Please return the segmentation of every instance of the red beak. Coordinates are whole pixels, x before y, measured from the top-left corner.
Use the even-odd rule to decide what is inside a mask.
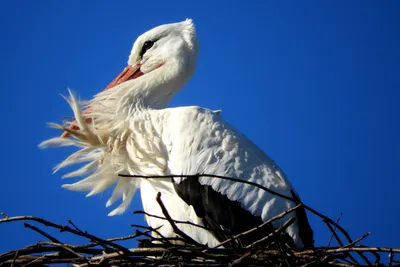
[[[143,75],[144,74],[140,69],[141,66],[139,65],[132,66],[128,65],[104,90],[107,90],[126,81],[134,79],[139,77]],[[75,130],[79,130],[79,128],[76,124],[75,120],[69,127],[70,129]],[[67,132],[65,130],[61,136],[61,138],[65,138],[71,135]],[[85,118],[85,122],[90,123],[91,123],[92,119],[93,118],[87,117],[89,118]]]

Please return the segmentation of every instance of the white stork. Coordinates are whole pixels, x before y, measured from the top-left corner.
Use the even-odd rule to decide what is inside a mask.
[[[218,112],[195,106],[171,108],[165,108],[175,94],[179,92],[195,71],[198,49],[197,35],[192,20],[188,19],[182,22],[159,26],[141,35],[134,44],[126,67],[105,90],[84,104],[78,101],[71,92],[68,100],[76,120],[68,123],[69,127],[56,124],[51,125],[64,131],[63,135],[41,143],[39,147],[62,146],[76,146],[80,149],[56,166],[55,170],[77,163],[88,162],[84,166],[63,176],[67,178],[84,177],[80,181],[62,186],[68,189],[78,191],[89,191],[88,196],[100,193],[111,186],[115,186],[106,207],[122,197],[122,203],[108,215],[122,214],[129,205],[136,190],[140,188],[144,211],[153,215],[164,217],[156,198],[157,193],[161,191],[161,198],[173,220],[188,221],[217,231],[213,231],[186,224],[177,224],[180,229],[199,243],[215,246],[228,237],[221,230],[236,234],[254,227],[297,204],[293,201],[280,197],[250,185],[208,177],[189,178],[141,179],[122,177],[118,174],[145,175],[184,175],[211,174],[236,178],[256,183],[286,196],[299,200],[292,186],[281,169],[262,151],[244,136],[224,121]],[[297,220],[285,230],[296,247],[311,247],[313,243],[313,234],[303,209],[299,209],[282,219],[274,222],[273,227],[278,228],[289,218],[293,217]],[[146,216],[147,223],[154,228],[162,226],[159,231],[165,237],[175,236],[172,227],[164,220]],[[241,243],[249,244],[265,232],[241,238]]]

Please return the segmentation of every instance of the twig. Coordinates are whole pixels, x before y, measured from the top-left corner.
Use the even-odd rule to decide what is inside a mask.
[[[208,231],[212,231],[217,232],[215,231],[224,232],[226,231],[218,229],[213,229],[197,224],[194,223],[189,221],[174,220],[172,221],[176,224],[185,224],[197,227]],[[148,213],[144,211],[134,211],[133,214],[143,214],[147,216],[163,220],[168,220],[164,217],[155,215]]]
[[[161,237],[159,239],[157,238],[157,241],[160,241],[164,243],[164,244],[171,245],[171,244],[170,240],[161,234],[158,230],[159,229],[163,226],[162,225],[158,227],[154,228],[153,228],[149,226],[144,226],[135,224],[131,224],[131,227],[146,229],[147,230],[143,232],[136,230],[136,236],[143,235],[149,238],[150,239],[154,239],[152,240],[156,241],[156,238],[155,238],[147,233],[152,232],[153,232],[157,234],[157,235]]]
[[[75,229],[76,230],[80,232],[85,232],[81,230],[70,220],[68,220],[68,223],[72,225]]]
[[[251,255],[251,252],[249,251],[245,253],[240,257],[232,262],[229,266],[229,267],[233,267],[241,264],[243,260]]]
[[[11,267],[13,267],[18,256],[18,252],[20,251],[16,251],[13,261],[11,265]],[[4,217],[6,217],[2,214],[4,213],[0,214]]]
[[[343,243],[338,236],[332,227],[329,221],[323,220],[324,221],[331,232],[332,234],[335,238],[340,246],[343,246]],[[353,261],[354,264],[358,264],[358,262],[352,255],[348,254],[349,259],[352,261]],[[339,229],[337,226],[336,227]]]
[[[38,244],[49,245],[57,247],[59,247],[72,254],[78,257],[79,258],[85,259],[86,258],[82,255],[76,252],[71,248],[70,248],[67,246],[60,243],[54,242],[38,242]]]
[[[360,242],[360,241],[364,239],[371,234],[369,233],[371,232],[369,232],[365,234],[359,238],[353,241],[353,242],[346,245],[342,246],[342,248],[351,247],[352,247],[356,244]],[[323,257],[321,262],[323,262],[327,260],[328,256],[325,256]],[[376,261],[377,262],[379,262],[379,258]],[[371,253],[375,253],[377,252],[373,252]],[[379,256],[379,255],[378,253],[378,258]],[[346,254],[348,254],[347,252]]]
[[[289,227],[296,219],[294,218],[290,218],[290,219],[283,224],[283,225],[278,228],[272,233],[271,233],[267,236],[257,240],[251,244],[247,246],[247,248],[251,248],[255,246],[255,245],[265,241],[269,239],[273,236],[273,233],[275,233],[278,235],[279,235]]]
[[[162,236],[159,238],[154,237],[149,234],[145,232],[142,232],[138,230],[136,230],[136,233],[139,234],[144,235],[142,236],[148,237],[151,242],[157,241],[161,242],[166,245],[172,245],[171,240]],[[179,240],[183,240],[181,237]]]
[[[271,224],[268,224],[269,227],[271,231],[272,236],[275,240],[275,242],[277,246],[281,256],[283,259],[287,267],[290,267],[289,260],[288,262],[287,256],[283,249],[281,245],[281,242],[279,242],[279,239],[275,231],[273,231]],[[290,218],[294,220],[292,222],[296,219],[294,218]]]
[[[163,214],[168,221],[175,233],[184,238],[187,242],[197,246],[201,246],[200,244],[193,239],[178,228],[169,214],[161,199],[161,192],[158,192],[157,195],[156,200],[160,207],[163,213]]]
[[[194,178],[205,177],[222,179],[230,181],[237,182],[254,186],[265,191],[269,193],[291,201],[297,204],[295,200],[291,197],[281,194],[263,186],[253,182],[236,178],[229,177],[217,175],[207,174],[184,175],[146,175],[136,175],[122,174],[117,175],[121,177],[136,178],[159,179],[172,178],[170,179],[177,178]]]
[[[122,251],[127,250],[124,247],[110,241],[105,240],[90,234],[89,233],[76,230],[68,226],[59,225],[38,217],[32,216],[17,216],[13,217],[9,217],[0,220],[0,224],[3,223],[7,223],[15,221],[27,221],[29,220],[38,222],[46,226],[52,227],[58,229],[62,232],[64,231],[72,233],[78,236],[84,237],[89,239],[93,241],[97,241],[100,245],[104,244],[119,250]]]
[[[110,238],[108,238],[105,240],[113,242],[114,241],[122,241],[131,239],[136,238],[140,236],[144,233],[147,233],[152,231],[154,230],[147,230],[143,232],[142,232],[139,234],[133,234],[125,236]]]
[[[301,204],[298,205],[283,212],[273,217],[265,222],[264,222],[258,226],[255,227],[251,229],[236,235],[220,243],[216,246],[213,248],[218,248],[239,238],[249,234],[261,228],[262,228],[271,223],[286,216],[288,214],[301,207]]]
[[[400,254],[400,247],[399,249],[393,248],[373,247],[366,247],[352,246],[354,247],[349,247],[343,248],[345,247],[339,247],[331,248],[326,250],[327,253],[331,253],[350,252],[385,252],[389,253],[391,252]],[[309,254],[313,252],[313,250],[306,250],[304,251],[298,252],[295,254],[299,255],[302,255]]]
[[[362,240],[369,236],[371,233],[372,232],[368,232],[359,238],[348,244],[342,247],[345,247],[343,248],[350,247],[351,247],[358,243]]]
[[[29,228],[37,232],[45,237],[51,241],[55,243],[61,243],[61,242],[52,236],[48,234],[36,227],[27,223],[24,223],[24,227]]]
[[[304,208],[311,212],[315,215],[321,218],[325,222],[329,229],[333,232],[335,237],[340,244],[343,245],[343,244],[340,240],[340,239],[337,235],[333,230],[331,226],[331,224],[335,226],[346,238],[349,243],[353,242],[350,236],[346,230],[338,224],[328,217],[323,215],[310,207],[306,205],[304,205]],[[360,257],[362,257],[366,263],[370,266],[372,265],[370,262],[362,253],[358,253]],[[350,254],[349,256],[356,264],[357,262],[354,257],[353,258]]]
[[[332,232],[330,237],[326,246],[326,248],[329,248],[331,241],[337,228],[337,226],[342,216],[342,213],[339,214],[341,215],[339,215],[335,225]]]

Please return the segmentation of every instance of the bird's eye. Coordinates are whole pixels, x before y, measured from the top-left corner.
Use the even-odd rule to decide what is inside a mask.
[[[146,52],[146,51],[152,47],[154,43],[154,41],[146,41],[143,45],[140,55],[141,59],[143,56]]]

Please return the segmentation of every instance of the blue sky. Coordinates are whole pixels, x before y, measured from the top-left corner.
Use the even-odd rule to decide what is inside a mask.
[[[83,194],[62,189],[61,172],[52,176],[52,167],[70,153],[70,149],[38,150],[37,143],[60,133],[46,127],[46,122],[61,120],[72,113],[60,94],[66,94],[69,87],[87,99],[101,90],[124,68],[133,42],[140,33],[160,24],[175,22],[190,17],[195,21],[201,46],[197,70],[192,80],[172,102],[171,106],[197,105],[213,109],[222,109],[224,118],[256,143],[284,169],[305,203],[334,219],[343,211],[341,223],[356,238],[369,231],[373,234],[363,243],[371,245],[400,247],[398,223],[400,181],[398,172],[400,144],[399,140],[400,36],[400,1],[199,1],[195,3],[188,1],[75,1],[4,1],[0,3],[0,73],[2,128],[1,135],[2,144],[0,210],[10,215],[37,215],[63,224],[70,219],[82,228],[104,237],[131,233],[130,223],[144,223],[141,217],[129,212],[140,208],[138,195],[127,213],[116,217],[107,217],[109,210],[104,207],[110,192],[86,199]],[[37,234],[23,228],[22,224],[0,225],[0,240],[0,252],[38,241]],[[317,218],[309,217],[319,245],[326,245],[329,235]]]

